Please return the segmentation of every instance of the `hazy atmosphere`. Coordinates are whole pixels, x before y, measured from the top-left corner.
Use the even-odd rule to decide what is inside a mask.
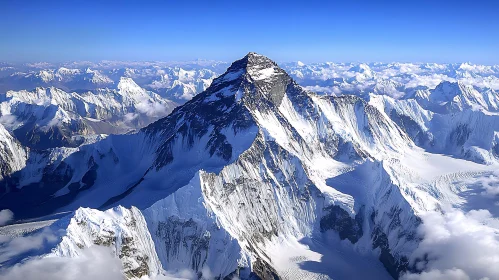
[[[347,280],[351,279],[442,280],[499,279],[499,4],[492,1],[9,1],[0,4],[0,280],[268,280]]]

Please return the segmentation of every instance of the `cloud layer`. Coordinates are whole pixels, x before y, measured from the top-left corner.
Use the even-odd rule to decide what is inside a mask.
[[[434,212],[423,215],[423,223],[420,229],[420,233],[424,238],[419,247],[412,256],[411,261],[424,273],[418,274],[406,274],[401,278],[406,280],[447,279],[499,279],[499,233],[498,221],[494,219],[488,210],[473,210],[466,213],[456,209],[449,209],[444,215]]]
[[[47,257],[31,259],[24,263],[16,265],[10,269],[0,272],[0,280],[31,280],[40,279],[63,280],[71,279],[74,280],[123,280],[122,267],[121,261],[113,255],[112,251],[108,247],[93,246],[81,251],[83,252],[80,256],[73,258]]]

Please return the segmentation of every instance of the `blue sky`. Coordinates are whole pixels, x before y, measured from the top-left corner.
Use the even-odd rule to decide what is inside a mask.
[[[0,61],[130,60],[186,60],[199,58],[231,61],[241,57],[250,51],[256,51],[279,61],[291,61],[300,60],[306,62],[331,61],[350,61],[469,62],[485,64],[499,64],[499,1],[460,1],[412,1],[408,0],[392,1],[318,1],[314,0],[294,1],[195,1],[164,0],[160,1],[117,1],[105,0],[26,1],[2,0],[0,4]]]

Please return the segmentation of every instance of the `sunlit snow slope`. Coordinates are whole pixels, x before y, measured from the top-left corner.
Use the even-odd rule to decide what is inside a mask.
[[[321,96],[306,91],[271,60],[253,52],[234,63],[204,91],[166,117],[133,134],[110,136],[76,148],[57,148],[44,153],[33,152],[24,165],[13,169],[2,181],[1,208],[11,209],[18,219],[30,219],[65,211],[76,211],[49,226],[57,233],[57,239],[42,256],[76,256],[93,244],[107,246],[122,261],[125,275],[131,279],[161,275],[186,270],[193,271],[196,278],[210,278],[315,279],[397,279],[401,273],[419,270],[409,259],[422,240],[418,234],[424,213],[441,210],[446,205],[463,205],[465,187],[459,182],[492,172],[497,166],[495,114],[457,105],[455,113],[435,112],[417,100],[398,100],[385,96],[372,96],[368,101],[356,96]]]

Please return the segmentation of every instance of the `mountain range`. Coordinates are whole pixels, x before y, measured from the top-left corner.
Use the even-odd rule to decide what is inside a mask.
[[[208,69],[163,71],[159,80],[143,79],[148,86],[139,82],[136,70],[117,79],[101,70],[73,71],[65,68],[38,74],[15,73],[3,76],[3,84],[24,84],[26,79],[40,79],[47,85],[30,90],[10,90],[0,97],[0,155],[1,159],[0,208],[15,215],[0,231],[3,236],[0,263],[7,268],[4,277],[15,277],[24,268],[56,259],[79,259],[97,245],[108,249],[127,279],[189,278],[193,279],[433,279],[439,275],[444,279],[475,279],[499,277],[496,267],[499,226],[497,209],[499,149],[498,88],[499,68],[495,66],[418,64],[316,64],[292,63],[279,65],[265,56],[250,53],[231,64],[217,77],[221,63],[213,63]],[[39,247],[19,248],[15,244],[28,240],[41,240]],[[452,245],[460,241],[470,245],[458,250]],[[76,81],[83,91],[68,85]]]

